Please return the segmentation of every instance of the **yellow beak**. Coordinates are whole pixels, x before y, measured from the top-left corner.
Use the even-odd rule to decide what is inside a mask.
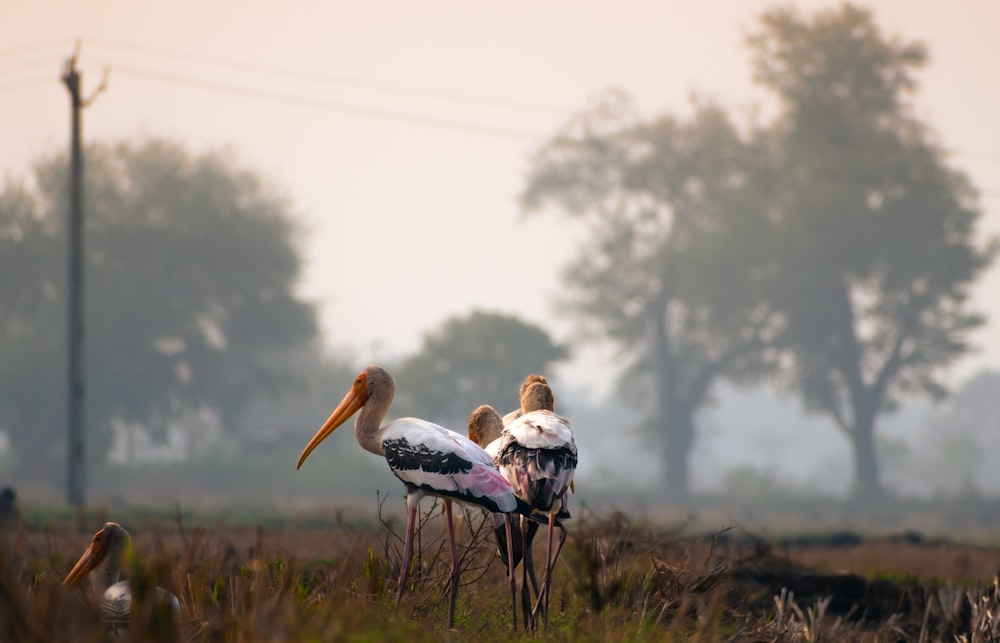
[[[310,441],[299,456],[296,468],[298,470],[314,449],[329,435],[363,406],[365,402],[365,397],[360,388],[355,385],[345,396],[327,420]]]
[[[103,530],[97,533],[91,543],[78,561],[66,577],[62,583],[64,587],[71,587],[76,585],[84,578],[107,556],[109,543],[109,537],[100,538],[103,534]]]

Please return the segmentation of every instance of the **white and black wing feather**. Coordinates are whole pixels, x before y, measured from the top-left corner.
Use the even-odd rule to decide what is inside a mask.
[[[569,421],[549,411],[534,411],[523,415],[505,427],[497,448],[496,465],[505,478],[510,481],[516,494],[535,510],[547,513],[553,510],[555,503],[560,503],[559,512],[560,517],[569,517],[565,507],[565,496],[570,486],[577,464],[577,450]]]
[[[494,468],[492,458],[480,447],[464,436],[429,422],[413,418],[404,418],[388,424],[383,431],[381,443],[384,455],[393,473],[410,489],[476,504],[494,512],[508,513],[517,510],[519,505],[509,482]]]

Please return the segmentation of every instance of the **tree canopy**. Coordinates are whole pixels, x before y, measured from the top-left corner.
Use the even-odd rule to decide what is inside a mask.
[[[969,332],[982,323],[982,316],[966,307],[969,288],[995,255],[995,243],[976,245],[975,226],[980,215],[969,179],[949,165],[930,128],[914,116],[911,102],[916,72],[928,57],[924,46],[883,36],[869,11],[846,4],[805,18],[787,8],[766,12],[749,38],[756,79],[779,97],[781,112],[772,124],[739,127],[722,107],[699,100],[688,119],[667,115],[644,121],[621,93],[609,93],[597,107],[574,119],[536,153],[522,196],[526,211],[550,207],[586,223],[591,234],[564,273],[568,309],[582,319],[581,340],[615,341],[631,361],[619,385],[646,417],[645,426],[662,436],[667,491],[682,496],[687,490],[687,458],[695,437],[695,415],[709,401],[713,383],[723,378],[750,383],[773,377],[801,395],[808,409],[829,415],[852,443],[857,494],[875,496],[880,489],[874,437],[877,417],[911,394],[944,395],[941,370],[967,351]]]
[[[764,143],[741,133],[721,108],[706,102],[695,103],[695,114],[687,120],[666,116],[645,123],[635,117],[631,100],[619,92],[609,92],[596,107],[577,118],[537,153],[521,200],[528,211],[551,204],[569,216],[588,221],[592,234],[563,274],[567,286],[565,308],[580,315],[583,338],[609,339],[623,348],[632,361],[620,387],[647,419],[644,426],[663,441],[667,492],[682,497],[687,494],[687,460],[695,438],[695,415],[709,400],[713,384],[723,375],[747,376],[765,369],[764,350],[775,318],[761,301],[759,280],[765,272],[751,269],[770,255],[761,189],[767,173],[757,146]]]
[[[978,248],[974,227],[980,216],[975,193],[965,175],[951,167],[928,127],[913,115],[911,99],[916,86],[915,73],[928,59],[924,46],[884,37],[869,11],[848,4],[804,18],[792,10],[776,10],[763,15],[760,28],[750,39],[758,79],[779,96],[784,112],[776,125],[778,181],[771,210],[780,262],[768,299],[786,320],[782,341],[790,358],[787,383],[801,394],[807,408],[829,415],[854,446],[856,493],[867,497],[880,493],[880,479],[873,445],[877,415],[895,408],[906,394],[925,394],[940,398],[946,391],[939,374],[968,350],[968,335],[984,318],[966,307],[969,288],[995,255],[993,242]]]
[[[134,421],[155,430],[187,410],[209,408],[232,427],[241,410],[255,396],[275,393],[295,381],[272,357],[315,338],[314,308],[294,293],[302,262],[296,246],[296,229],[288,201],[253,172],[239,168],[227,153],[218,152],[194,156],[177,144],[154,140],[135,144],[97,144],[86,147],[84,183],[87,421],[91,456],[100,457],[109,444],[112,420]],[[60,451],[65,390],[65,230],[68,166],[63,156],[41,160],[27,180],[6,185],[0,199],[0,270],[17,278],[0,280],[0,350],[5,356],[0,369],[0,426],[7,430],[18,452],[36,451],[51,458]]]
[[[517,407],[520,383],[531,372],[549,374],[552,365],[568,356],[567,350],[553,341],[544,329],[507,314],[477,310],[464,317],[454,317],[445,321],[441,328],[426,335],[422,347],[417,353],[406,359],[396,373],[398,402],[392,409],[399,415],[413,415],[437,422],[454,430],[462,431],[466,427],[471,410],[484,403],[492,404],[502,414]]]

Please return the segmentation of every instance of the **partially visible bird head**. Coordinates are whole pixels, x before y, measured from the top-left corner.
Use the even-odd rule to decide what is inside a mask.
[[[521,385],[519,390],[519,394],[522,398],[529,386],[534,383],[540,383],[548,385],[547,379],[543,375],[532,373],[527,376]]]
[[[114,563],[116,575],[122,559],[127,551],[131,549],[131,538],[128,532],[120,525],[114,522],[108,522],[92,536],[91,543],[66,577],[62,583],[64,587],[74,587],[93,570],[106,561]]]
[[[547,383],[535,382],[526,387],[522,395],[521,402],[521,410],[525,413],[542,410],[554,411],[554,397],[551,389]]]
[[[495,439],[499,438],[503,428],[502,419],[496,410],[491,405],[481,405],[474,410],[470,416],[468,427],[468,438],[480,446],[484,447]]]

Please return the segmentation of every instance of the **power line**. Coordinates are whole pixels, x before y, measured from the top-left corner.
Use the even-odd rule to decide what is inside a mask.
[[[519,109],[554,115],[567,115],[574,112],[570,109],[531,102],[373,81],[361,78],[315,72],[305,72],[300,69],[253,63],[230,58],[201,55],[104,37],[88,37],[88,40],[103,46],[135,53],[145,53],[161,57],[251,72],[400,94],[460,102],[493,108]],[[262,99],[290,102],[302,106],[308,106],[426,125],[449,127],[451,123],[464,130],[506,136],[513,134],[517,138],[538,138],[535,134],[485,126],[481,126],[390,111],[364,108],[333,103],[322,104],[318,101],[257,89],[228,86],[209,87],[209,82],[154,71],[122,68],[123,72],[158,80],[200,87],[230,93],[236,92]],[[0,50],[0,57],[13,56],[65,45],[67,38],[45,41]],[[968,159],[1000,163],[1000,154],[977,150],[945,149],[946,153]],[[0,68],[0,72],[14,72],[53,63],[54,57]],[[37,83],[30,82],[0,85],[0,91],[11,91],[32,86]]]
[[[44,77],[46,78],[25,79],[20,82],[13,82],[4,84],[0,84],[0,93],[12,92],[43,85],[49,84],[53,82],[53,77]]]
[[[507,128],[477,124],[390,110],[357,106],[331,101],[300,96],[264,89],[230,84],[124,65],[112,64],[112,69],[119,74],[216,92],[296,106],[330,111],[415,125],[434,127],[502,138],[535,142],[544,139],[548,135]],[[42,79],[18,85],[0,85],[0,91],[10,91],[49,82],[51,79]],[[982,189],[977,193],[982,200],[1000,198],[1000,190]],[[842,182],[846,177],[833,177]]]
[[[184,61],[249,72],[358,88],[375,90],[404,95],[415,96],[460,102],[493,108],[504,108],[524,110],[551,115],[567,116],[576,112],[568,108],[496,97],[489,97],[461,92],[433,89],[374,81],[367,79],[317,72],[308,72],[301,69],[247,62],[242,60],[184,52],[111,38],[97,37],[88,37],[88,41],[92,41],[99,45],[132,53],[143,53],[179,61]],[[948,149],[947,154],[991,162],[1000,163],[1000,155],[983,151],[968,151]]]
[[[535,142],[544,139],[547,135],[491,126],[487,126],[387,110],[354,106],[335,102],[298,96],[256,88],[232,85],[127,66],[115,65],[111,68],[121,74],[204,89],[297,106],[326,110],[425,126],[429,126],[480,134]],[[977,193],[982,200],[1000,198],[1000,190],[981,189]],[[846,177],[836,177],[843,181]]]
[[[428,126],[517,140],[536,141],[547,135],[508,128],[464,122],[391,110],[372,108],[306,97],[270,90],[224,83],[126,65],[113,65],[117,72],[130,76],[274,102],[423,126]],[[156,48],[104,39],[96,39],[101,42],[135,50],[145,50],[179,58],[184,57],[201,62],[212,61],[216,64],[258,72],[296,76],[316,80],[354,82],[359,85],[405,93],[423,93],[429,95],[457,97],[461,94],[410,89],[359,80],[348,80],[326,75],[304,73],[293,70],[178,53]],[[0,92],[18,91],[51,82],[51,78],[39,78],[0,84]],[[1000,163],[1000,156],[988,152],[947,149],[947,154]],[[40,43],[1,51],[0,55],[26,52],[52,46],[59,43]],[[50,63],[40,60],[0,68],[0,72]],[[1000,190],[979,190],[979,197],[992,200],[1000,197]],[[489,99],[465,96],[476,100],[485,105],[496,107]]]
[[[17,56],[26,53],[31,53],[39,50],[48,49],[55,47],[60,47],[65,49],[67,42],[71,38],[62,38],[58,40],[45,41],[3,49],[0,49],[0,57],[13,56]]]
[[[8,65],[0,65],[0,73],[15,73],[31,69],[38,68],[45,66],[56,70],[59,68],[60,62],[57,56],[54,54],[43,59],[39,59],[21,62]]]
[[[111,64],[111,70],[124,75],[181,85],[212,91],[297,106],[351,114],[366,117],[472,133],[515,140],[536,141],[545,137],[541,134],[501,127],[477,124],[429,116],[425,116],[390,110],[355,106],[338,102],[304,97],[263,89],[204,80],[186,76],[144,69],[127,65]]]
[[[232,59],[180,52],[146,45],[99,37],[87,39],[101,45],[134,53],[145,53],[175,60],[181,60],[231,69],[305,80],[411,96],[437,99],[495,108],[514,109],[561,116],[572,114],[573,110],[528,101],[478,95],[464,92],[440,90],[375,81],[361,78],[325,73],[304,71],[300,69],[261,64]]]

